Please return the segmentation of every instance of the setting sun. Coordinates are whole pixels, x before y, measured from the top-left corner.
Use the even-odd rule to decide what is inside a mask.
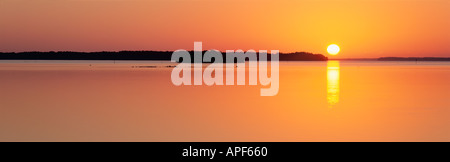
[[[332,44],[328,46],[327,51],[330,55],[337,55],[338,54],[340,50],[339,46],[335,44]]]

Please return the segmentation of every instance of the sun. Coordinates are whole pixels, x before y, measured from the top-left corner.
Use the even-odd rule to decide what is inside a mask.
[[[338,54],[340,50],[339,46],[335,44],[332,44],[328,46],[327,51],[330,55],[337,55]]]

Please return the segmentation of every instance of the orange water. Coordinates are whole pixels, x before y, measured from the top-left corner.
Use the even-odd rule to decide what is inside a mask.
[[[0,141],[450,141],[450,62],[382,62],[374,61],[280,62],[280,87],[278,95],[273,97],[261,97],[259,92],[262,86],[173,86],[170,76],[172,68],[166,65],[177,65],[169,62],[103,61],[1,61],[0,69]],[[152,68],[132,68],[132,66],[152,66]]]

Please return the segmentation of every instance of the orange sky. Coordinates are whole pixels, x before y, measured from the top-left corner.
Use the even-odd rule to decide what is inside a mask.
[[[203,41],[204,49],[226,50],[231,49],[279,50],[283,52],[302,51],[326,54],[326,46],[334,42],[341,47],[341,54],[329,58],[361,58],[387,56],[433,56],[450,57],[450,0],[444,0],[272,0],[106,0],[0,0],[0,51],[50,51],[69,50],[73,51],[162,50],[193,49],[193,41]]]

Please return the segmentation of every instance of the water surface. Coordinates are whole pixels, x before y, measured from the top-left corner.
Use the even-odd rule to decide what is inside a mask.
[[[170,76],[174,63],[147,61],[0,61],[0,141],[450,141],[450,62],[395,62],[361,61],[295,62],[280,62],[280,87],[278,95],[273,97],[260,97],[261,86],[173,86]]]

